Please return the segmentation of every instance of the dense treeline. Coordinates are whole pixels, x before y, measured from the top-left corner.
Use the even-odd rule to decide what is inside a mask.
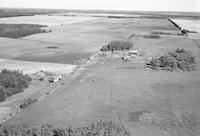
[[[169,71],[179,70],[186,71],[194,71],[195,69],[195,65],[196,63],[195,58],[192,54],[191,52],[187,51],[184,49],[178,49],[174,52],[171,52],[163,55],[163,56],[156,58],[152,59],[148,64],[147,62],[147,66],[155,70],[160,70],[158,69]]]
[[[49,10],[41,10],[37,9],[33,10],[29,9],[0,9],[0,18],[11,17],[26,16],[31,16],[44,14],[55,13],[55,11]]]
[[[0,24],[0,37],[16,38],[18,38],[34,34],[40,33],[44,33],[49,32],[43,29],[40,28],[42,27],[46,27],[42,25],[30,24]]]
[[[112,41],[107,44],[108,45],[103,46],[100,50],[103,51],[107,51],[122,50],[128,50],[132,48],[133,47],[133,43],[129,41],[117,40],[113,41]]]
[[[16,71],[12,71],[5,69],[3,69],[0,74],[0,101],[3,101],[8,97],[20,92],[24,92],[22,91],[29,86],[29,81],[30,83],[31,79],[28,75],[23,74],[22,72]]]
[[[6,12],[0,11],[0,18],[8,17],[12,17],[25,16],[34,16],[35,14],[36,13],[32,13],[20,12],[18,13],[14,12]]]
[[[48,124],[39,126],[31,127],[21,126],[1,126],[0,129],[0,135],[3,136],[130,136],[129,132],[122,126],[120,125],[118,125],[112,122],[108,122],[98,121],[100,122],[91,123],[90,125],[82,127],[76,128],[70,128],[72,127],[64,128],[56,128]]]

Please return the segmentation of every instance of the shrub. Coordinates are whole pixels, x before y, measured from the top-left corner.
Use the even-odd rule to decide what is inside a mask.
[[[152,39],[160,39],[161,38],[160,35],[156,34],[152,34],[148,35],[144,35],[143,38]]]
[[[43,29],[40,28],[45,26],[41,25],[27,24],[0,24],[0,37],[16,38],[18,38],[34,34],[41,33],[47,33],[47,31]]]
[[[38,79],[41,81],[44,81],[44,77],[42,77]]]
[[[69,127],[65,129],[63,128],[55,128],[52,126],[47,124],[39,126],[31,127],[13,126],[1,126],[0,129],[0,134],[3,136],[11,136],[9,135],[18,136],[130,136],[129,132],[124,128],[126,127],[111,122],[97,121],[99,122],[92,123],[89,125],[81,127],[73,128]]]
[[[50,49],[56,49],[60,47],[55,46],[49,46],[45,48]]]
[[[104,46],[99,50],[103,51],[107,51],[122,50],[128,50],[132,48],[133,47],[133,43],[129,41],[117,40],[116,41],[112,41],[107,44],[109,45]]]
[[[0,101],[4,101],[6,98],[15,94],[21,92],[26,88],[29,86],[29,81],[30,83],[31,79],[28,75],[23,74],[22,72],[16,71],[12,71],[5,69],[3,69],[0,74]]]
[[[159,69],[170,71],[178,70],[179,69],[183,71],[191,71],[195,70],[195,66],[196,62],[195,63],[195,58],[190,52],[183,49],[177,49],[176,51],[171,53],[165,54],[159,58],[156,58],[154,59],[149,63],[146,64],[151,68],[156,70]]]
[[[170,32],[166,31],[153,31],[152,34],[159,35],[185,35],[181,32],[172,32],[168,31]]]
[[[27,99],[24,103],[19,106],[21,109],[25,109],[26,108],[32,104],[38,101],[36,100],[38,99],[34,99],[31,98]]]

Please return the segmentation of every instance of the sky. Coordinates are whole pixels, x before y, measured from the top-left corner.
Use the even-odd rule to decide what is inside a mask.
[[[45,8],[66,9],[91,9],[110,10],[131,10],[136,11],[134,10],[145,11],[191,11],[200,12],[200,0],[0,0],[0,7],[4,7],[25,8]]]

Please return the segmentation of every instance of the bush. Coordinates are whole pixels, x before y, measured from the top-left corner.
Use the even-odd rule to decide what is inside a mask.
[[[43,29],[40,28],[42,27],[46,27],[42,25],[26,24],[0,24],[0,37],[16,38],[18,38],[34,34],[41,33],[47,33],[47,31]]]
[[[31,79],[28,75],[24,75],[22,72],[16,71],[12,71],[5,69],[3,69],[0,74],[0,101],[3,101],[8,97],[20,92],[24,92],[22,91],[29,86],[29,81],[30,83]]]
[[[181,32],[175,32],[161,31],[153,31],[152,34],[159,35],[185,35]]]
[[[60,47],[55,46],[49,46],[45,48],[50,49],[56,49]]]
[[[95,123],[91,123],[90,125],[76,128],[73,128],[69,127],[65,129],[63,128],[55,128],[52,126],[47,124],[39,126],[31,127],[13,126],[1,126],[0,129],[0,134],[3,136],[45,136],[130,136],[129,132],[123,127],[125,126],[118,125],[112,122],[109,122],[99,121]]]
[[[161,38],[160,35],[156,34],[152,34],[148,35],[144,35],[143,38],[152,39],[160,39]]]
[[[195,66],[196,62],[195,63],[195,58],[190,52],[186,51],[183,49],[178,49],[174,52],[170,53],[164,55],[159,58],[156,58],[154,59],[149,63],[146,64],[151,68],[156,70],[160,69],[168,71],[172,71],[180,69],[180,70],[185,71],[193,71],[195,70]]]
[[[107,44],[109,45],[104,46],[99,50],[103,51],[107,51],[122,50],[128,50],[132,48],[133,47],[133,43],[129,41],[117,40],[116,41],[112,41]]]
[[[34,99],[31,98],[27,99],[24,103],[19,106],[21,109],[25,109],[26,108],[30,105],[38,101],[36,100],[38,99]]]

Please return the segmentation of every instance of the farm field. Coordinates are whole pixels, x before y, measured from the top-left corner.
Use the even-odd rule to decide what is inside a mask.
[[[58,26],[52,26],[45,29],[52,30],[52,33],[47,33],[37,34],[17,39],[0,38],[0,46],[2,50],[0,50],[0,57],[6,59],[14,59],[28,61],[48,62],[67,63],[74,64],[74,60],[77,60],[81,58],[86,58],[90,56],[97,51],[104,45],[113,40],[121,39],[122,40],[126,40],[130,35],[134,33],[139,34],[147,34],[154,30],[166,30],[177,31],[176,28],[174,29],[172,24],[166,20],[160,19],[150,20],[152,19],[118,19],[97,18],[90,20],[68,25]],[[58,48],[47,48],[54,46]],[[150,22],[151,27],[147,27]]]
[[[74,59],[86,58],[97,52],[104,45],[113,40],[127,40],[130,35],[134,35],[131,39],[134,44],[134,48],[140,49],[145,52],[143,56],[139,56],[127,62],[122,61],[120,54],[96,55],[91,61],[96,63],[86,66],[79,74],[57,89],[54,93],[35,103],[4,123],[5,124],[27,124],[31,125],[49,123],[58,126],[79,126],[97,120],[110,120],[125,125],[132,134],[138,136],[142,135],[147,136],[159,136],[163,135],[170,136],[184,136],[193,135],[198,136],[200,127],[197,122],[199,121],[200,113],[199,99],[200,95],[199,89],[200,77],[200,60],[199,55],[200,51],[198,45],[200,41],[186,37],[188,36],[168,35],[163,35],[158,39],[149,38],[149,39],[137,36],[149,34],[153,31],[167,31],[176,33],[181,31],[166,19],[132,18],[94,18],[96,19],[82,21],[77,23],[60,26],[50,26],[47,28],[53,31],[51,33],[39,34],[29,36],[18,39],[14,39],[0,38],[1,47],[8,52],[12,52],[10,56],[0,50],[1,57],[9,59],[26,60],[32,61],[68,63],[73,64]],[[171,71],[155,71],[145,67],[145,62],[149,57],[153,57],[176,50],[178,48],[183,48],[192,52],[196,59],[196,71],[189,72],[179,71],[169,72]],[[55,46],[59,48],[47,48],[45,47]]]
[[[65,25],[79,22],[92,19],[96,19],[95,18],[87,17],[73,17],[57,16],[40,15],[36,15],[34,16],[28,16],[12,17],[4,18],[0,18],[0,23],[17,24],[35,24],[51,26],[60,25]]]
[[[0,70],[6,68],[4,69],[15,70],[19,70],[24,72],[22,73],[28,74],[32,74],[36,73],[40,71],[45,71],[53,73],[61,74],[65,74],[66,75],[71,73],[76,67],[76,65],[64,64],[47,63],[36,62],[26,61],[22,61],[10,60],[0,59],[0,65],[1,63]]]
[[[22,125],[27,124],[32,126],[49,123],[58,127],[69,126],[81,126],[90,122],[101,120],[110,120],[126,126],[133,136],[188,136],[192,135],[196,136],[200,135],[200,101],[199,99],[200,95],[200,48],[199,50],[200,41],[196,39],[191,39],[186,35],[162,35],[161,33],[159,38],[145,38],[142,36],[150,34],[154,31],[169,32],[177,33],[181,31],[173,25],[168,19],[136,18],[104,18],[99,17],[74,23],[59,25],[50,25],[45,29],[53,31],[50,33],[38,34],[32,35],[17,39],[0,38],[0,58],[18,60],[21,64],[25,61],[32,61],[53,63],[62,63],[62,68],[69,64],[74,64],[74,60],[86,58],[85,63],[79,64],[78,69],[72,72],[70,80],[64,80],[62,85],[59,83],[49,85],[45,82],[45,84],[39,84],[35,83],[37,95],[45,94],[47,91],[56,90],[54,92],[23,110],[2,124]],[[191,52],[195,56],[196,62],[196,71],[164,71],[160,70],[156,71],[146,67],[145,63],[150,58],[162,55],[162,54],[175,51],[178,48],[182,48]],[[133,36],[128,40],[134,43],[134,49],[143,51],[143,55],[134,57],[129,61],[123,61],[122,58],[125,52],[103,53],[99,52],[100,48],[113,40],[126,40],[132,35]],[[31,96],[35,95],[30,89],[27,94],[15,96],[7,102],[0,104],[0,106],[9,106],[18,101],[18,99],[24,99],[27,95]],[[0,109],[1,111],[9,110],[9,107]],[[74,68],[74,65],[68,65]]]
[[[194,20],[180,19],[173,19],[173,21],[175,21],[178,25],[184,29],[190,30],[191,31],[195,31],[199,33],[200,33],[200,20]]]

